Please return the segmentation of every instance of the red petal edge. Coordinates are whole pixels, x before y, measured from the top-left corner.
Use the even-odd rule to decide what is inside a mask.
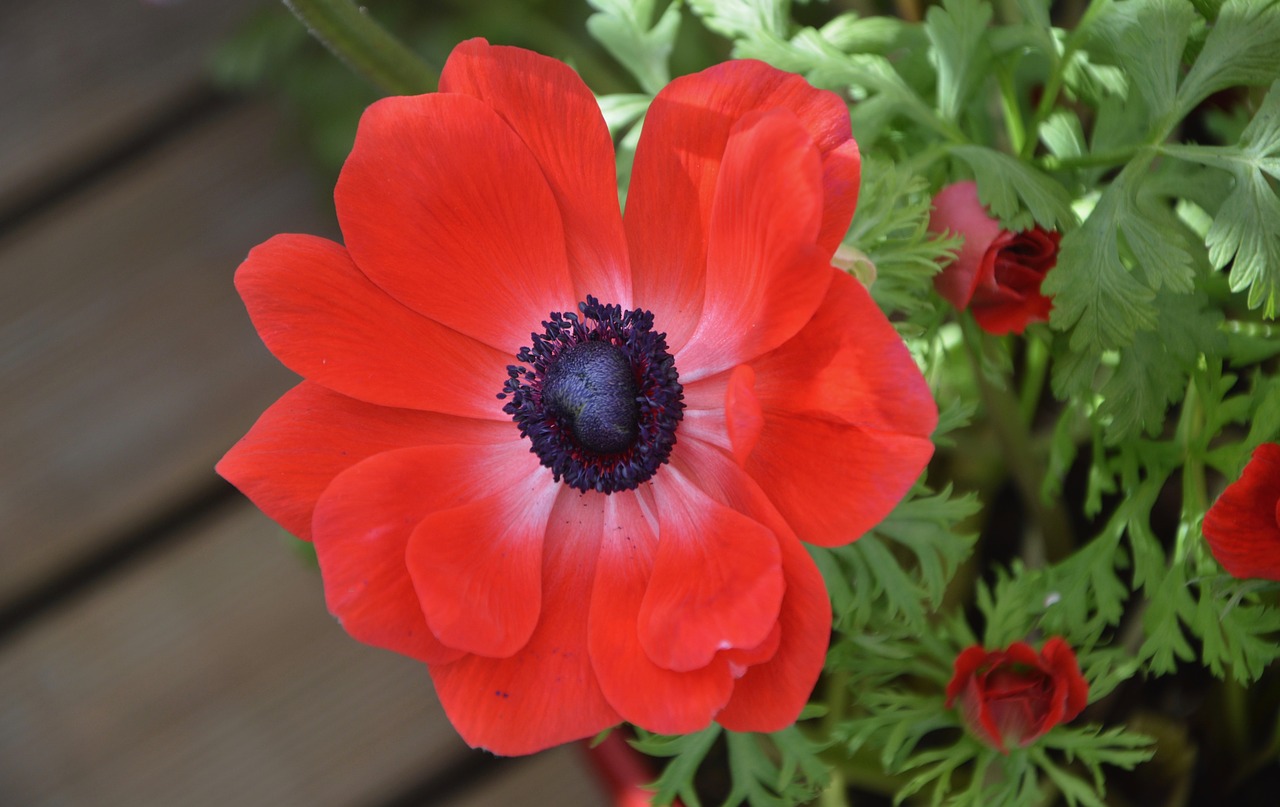
[[[822,158],[824,202],[818,243],[829,257],[846,232],[856,204],[860,174],[860,155],[851,137],[848,107],[836,94],[812,87],[803,78],[758,61],[746,59],[723,63],[696,74],[677,78],[659,92],[647,114],[637,151],[624,221],[630,247],[636,304],[653,312],[673,351],[683,348],[698,321],[703,293],[711,210],[723,157],[732,127],[749,112],[789,109],[804,126]]]
[[[692,382],[751,359],[774,348],[796,334],[812,318],[831,281],[830,252],[816,245],[823,209],[822,167],[819,152],[796,116],[785,108],[747,114],[734,127],[725,148],[714,195],[709,225],[704,303],[696,331],[675,355],[682,379]]]
[[[359,271],[343,247],[320,237],[301,235],[278,235],[252,250],[236,274],[236,286],[263,341],[282,363],[306,378],[345,395],[382,406],[405,407],[494,420],[509,420],[494,397],[511,357],[410,310],[392,298]]]
[[[592,736],[622,719],[604,698],[588,653],[588,609],[604,523],[604,508],[572,489],[562,485],[549,521],[543,563],[543,603],[540,621],[526,646],[509,658],[499,659],[468,655],[454,662],[430,666],[437,693],[453,725],[468,744],[504,755],[529,754],[575,739]]]
[[[341,473],[325,491],[316,508],[314,520],[315,544],[329,609],[355,639],[432,663],[457,658],[463,651],[443,645],[427,625],[405,556],[414,527],[433,513],[467,504],[510,478],[511,473],[535,474],[537,464],[517,440],[494,446],[454,445],[421,446],[376,454]]]
[[[1203,532],[1213,555],[1228,573],[1240,579],[1255,578],[1280,581],[1280,465],[1280,444],[1266,443],[1256,447],[1239,480],[1228,486],[1209,510],[1204,519]]]
[[[639,639],[647,655],[660,666],[681,672],[705,667],[718,651],[734,648],[752,648],[763,642],[777,619],[784,586],[777,537],[766,527],[733,508],[717,502],[702,491],[698,485],[671,466],[654,481],[660,535],[651,577],[639,614]]]
[[[559,486],[547,471],[539,469],[525,475],[513,474],[511,487],[453,509],[434,512],[422,520],[411,534],[405,556],[422,609],[434,634],[448,646],[485,656],[504,657],[512,655],[527,643],[538,622],[542,599],[542,559],[547,522]]]
[[[562,215],[569,267],[580,301],[589,293],[606,302],[631,308],[631,283],[629,261],[618,201],[613,143],[594,96],[579,76],[566,64],[534,52],[513,47],[491,46],[484,39],[471,39],[454,47],[441,74],[440,91],[472,95],[490,105],[524,141],[541,168]]]
[[[785,588],[778,619],[781,634],[777,649],[768,660],[750,666],[735,684],[732,699],[715,720],[732,731],[776,731],[793,724],[808,701],[822,668],[829,642],[832,616],[830,602],[821,575],[789,526],[760,489],[724,452],[697,439],[683,440],[671,463],[695,481],[712,499],[746,514],[771,530],[778,540]]]
[[[312,540],[312,513],[321,494],[338,474],[366,458],[382,452],[417,445],[445,443],[489,444],[510,440],[511,424],[474,420],[427,412],[375,406],[336,393],[306,380],[288,392],[264,412],[251,429],[216,465],[217,472],[240,490],[267,515],[302,540]]]
[[[663,668],[650,659],[642,647],[639,630],[640,609],[651,579],[658,542],[655,523],[650,520],[653,509],[647,489],[637,491],[608,495],[586,494],[587,498],[600,497],[605,513],[601,550],[591,597],[589,629],[591,659],[606,698],[625,720],[651,731],[667,734],[691,733],[707,728],[715,714],[728,702],[734,683],[728,664],[721,653],[703,668],[680,672]]]
[[[517,352],[549,312],[572,310],[577,301],[568,268],[561,213],[539,165],[523,141],[489,105],[469,95],[437,93],[386,98],[372,104],[362,116],[354,145],[335,186],[335,206],[347,248],[361,271],[396,299],[429,318],[511,355]]]

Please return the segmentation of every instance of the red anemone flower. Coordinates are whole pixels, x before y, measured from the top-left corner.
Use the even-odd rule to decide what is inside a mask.
[[[955,659],[953,676],[946,689],[946,705],[949,709],[959,699],[965,724],[974,736],[1003,753],[1008,753],[1007,743],[1024,748],[1057,725],[1075,719],[1088,703],[1088,686],[1080,671],[1074,651],[1059,637],[1051,637],[1038,653],[1024,642],[1015,642],[1002,651],[989,651],[977,645],[966,649]]]
[[[307,235],[279,235],[253,250],[235,278],[254,324],[271,352],[306,379],[271,407],[219,464],[219,472],[288,530],[315,543],[329,607],[352,637],[425,661],[447,714],[467,742],[506,755],[532,752],[627,721],[662,734],[693,732],[715,720],[733,731],[776,731],[796,719],[822,667],[832,617],[822,579],[800,543],[843,545],[879,521],[908,490],[931,456],[937,407],[903,344],[861,285],[828,264],[854,212],[861,163],[841,99],[757,61],[738,61],[674,81],[653,100],[639,144],[625,217],[619,213],[611,140],[591,92],[567,66],[534,53],[471,40],[452,51],[436,94],[383,99],[366,110],[334,195],[345,246]]]
[[[1229,485],[1208,511],[1203,522],[1203,531],[1213,555],[1228,573],[1239,579],[1256,578],[1280,581],[1280,444],[1266,443],[1256,448],[1238,480]]]
[[[1039,292],[1044,278],[1056,264],[1061,235],[1055,231],[1047,231],[1038,226],[1018,233],[1005,230],[989,215],[979,200],[976,183],[965,181],[946,186],[934,197],[929,230],[939,233],[948,232],[964,236],[964,241],[955,260],[947,264],[935,278],[935,285],[939,293],[958,310],[970,310],[979,326],[993,335],[1022,334],[1029,323],[1048,321],[1053,301]]]

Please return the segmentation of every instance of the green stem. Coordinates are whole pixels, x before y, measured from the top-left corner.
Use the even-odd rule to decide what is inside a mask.
[[[1020,159],[1030,160],[1034,153],[1038,139],[1039,128],[1054,109],[1065,78],[1065,69],[1079,47],[1082,35],[1092,20],[1108,3],[1094,0],[1081,18],[1078,24],[1065,40],[1062,55],[1055,63],[1046,83],[1038,105],[1026,130],[1029,136],[1025,140],[1019,152]]]
[[[438,83],[438,73],[425,63],[412,51],[349,0],[283,0],[284,4],[307,28],[310,33],[351,68],[384,92],[395,95],[417,94],[433,91]]]
[[[1047,373],[1049,354],[1048,345],[1041,339],[1028,336],[1026,343],[1025,376],[1019,398],[1019,408],[1024,423],[1032,424],[1044,387]]]
[[[1134,147],[1105,152],[1098,152],[1071,158],[1060,158],[1052,156],[1046,156],[1038,161],[1046,170],[1064,170],[1080,168],[1103,167],[1111,167],[1127,163],[1137,154],[1141,147]]]
[[[936,144],[922,149],[899,163],[899,167],[907,174],[922,174],[926,168],[934,162],[948,154],[946,145]]]
[[[1022,113],[1018,103],[1012,73],[1009,69],[1001,68],[997,72],[1003,116],[1010,141],[1010,148],[1013,153],[1020,154],[1025,148],[1027,133],[1023,123]]]
[[[1066,558],[1074,549],[1074,541],[1068,519],[1058,500],[1047,504],[1041,494],[1044,475],[1044,464],[1033,449],[1028,426],[1021,414],[1018,399],[1007,389],[993,384],[986,376],[982,367],[980,334],[976,333],[972,323],[966,323],[963,342],[977,384],[987,412],[987,419],[995,431],[1006,461],[1023,500],[1038,526],[1042,547],[1029,546],[1026,561],[1032,568],[1046,561],[1052,563]]]
[[[1195,375],[1188,383],[1176,432],[1176,437],[1182,450],[1182,508],[1180,525],[1175,541],[1175,550],[1172,562],[1180,563],[1186,560],[1194,525],[1203,517],[1208,508],[1208,498],[1205,474],[1203,436],[1205,418]]]
[[[847,807],[848,803],[846,795],[847,786],[842,768],[834,765],[831,770],[831,779],[821,793],[818,802],[821,807]]]
[[[1220,326],[1220,330],[1233,334],[1242,334],[1263,339],[1273,339],[1280,335],[1280,328],[1264,323],[1230,319],[1223,322]]]
[[[866,748],[862,748],[852,758],[839,766],[839,774],[842,781],[859,789],[886,796],[892,796],[901,790],[906,783],[906,778],[885,773],[879,759]],[[843,791],[838,794],[839,801],[830,802],[830,806],[848,804],[847,797]],[[821,807],[828,807],[828,803],[824,801]]]
[[[1230,786],[1233,790],[1260,769],[1271,762],[1280,755],[1280,716],[1278,714],[1271,737],[1267,745],[1247,757],[1237,770]]]
[[[848,689],[850,674],[847,670],[835,670],[827,680],[825,691],[828,711],[823,720],[823,736],[827,739],[834,737],[835,730],[844,718],[848,703]],[[846,795],[847,785],[843,764],[841,760],[831,765],[831,780],[823,791],[819,802],[822,807],[846,807],[847,803]]]
[[[1231,753],[1234,758],[1242,758],[1250,747],[1247,694],[1245,689],[1236,679],[1230,671],[1221,683],[1223,702],[1228,734],[1228,741],[1231,745]]]

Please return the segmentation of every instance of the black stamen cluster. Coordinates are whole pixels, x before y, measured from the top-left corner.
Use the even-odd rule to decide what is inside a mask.
[[[543,334],[531,334],[532,345],[521,348],[516,358],[523,364],[508,366],[509,376],[497,398],[510,400],[502,407],[532,444],[531,450],[556,478],[581,491],[613,492],[633,489],[650,478],[669,457],[684,410],[682,387],[663,333],[653,333],[653,313],[639,309],[625,311],[618,305],[605,305],[589,295],[577,312],[551,312]]]

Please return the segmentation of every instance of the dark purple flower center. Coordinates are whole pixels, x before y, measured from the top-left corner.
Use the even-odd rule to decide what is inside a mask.
[[[497,398],[509,400],[504,406],[543,463],[552,470],[555,479],[582,491],[612,492],[633,489],[648,479],[668,460],[684,410],[682,388],[663,333],[653,333],[653,313],[639,309],[624,312],[619,305],[605,305],[589,295],[576,312],[551,312],[542,334],[531,334],[532,344],[516,354],[521,365],[508,366],[509,376]]]

